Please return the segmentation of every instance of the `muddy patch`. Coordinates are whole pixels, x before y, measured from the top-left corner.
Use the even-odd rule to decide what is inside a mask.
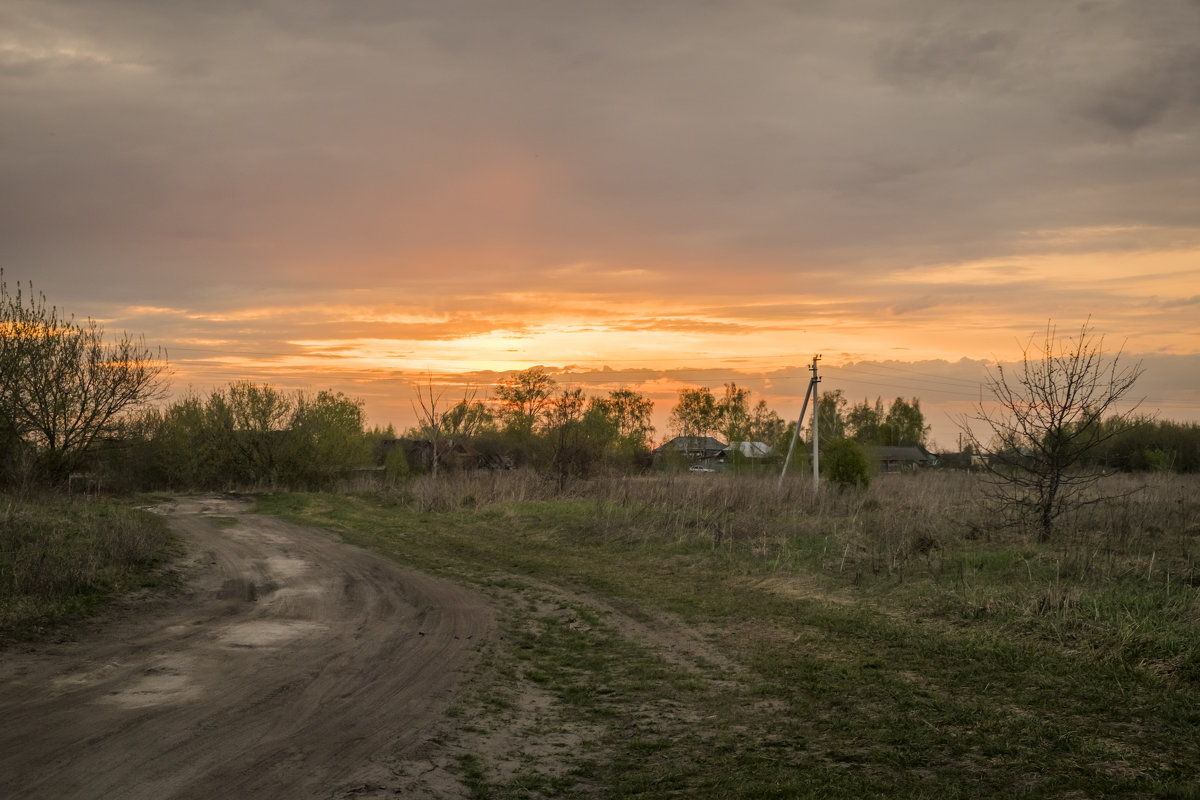
[[[297,620],[254,620],[228,626],[218,634],[218,641],[225,646],[243,648],[278,646],[304,636],[325,630],[326,626],[313,622]]]

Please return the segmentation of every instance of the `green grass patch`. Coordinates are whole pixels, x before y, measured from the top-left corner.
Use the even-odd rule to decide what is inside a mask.
[[[1140,538],[1130,530],[1078,532],[1045,545],[984,526],[968,488],[938,491],[924,483],[873,482],[870,493],[772,494],[773,482],[725,477],[719,482],[650,479],[549,500],[525,490],[508,495],[494,477],[488,486],[428,483],[386,495],[284,495],[263,499],[262,510],[338,530],[346,539],[427,571],[468,583],[493,596],[502,612],[500,635],[487,645],[475,677],[453,713],[460,724],[461,778],[474,797],[587,797],[1188,797],[1200,782],[1200,593],[1189,575],[1191,517],[1160,524]],[[431,495],[470,490],[472,506]]]
[[[6,498],[0,501],[0,643],[29,639],[93,612],[114,598],[134,590],[162,585],[160,566],[175,550],[177,542],[160,517],[122,502],[90,499],[82,500],[49,496],[35,499]]]

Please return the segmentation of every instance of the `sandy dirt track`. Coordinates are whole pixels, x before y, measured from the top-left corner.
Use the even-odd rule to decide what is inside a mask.
[[[404,795],[407,779],[402,764],[413,761],[429,743],[480,640],[490,629],[493,614],[483,598],[457,585],[413,571],[336,540],[332,535],[252,514],[241,501],[215,498],[182,499],[165,508],[172,525],[185,535],[189,550],[189,586],[182,596],[126,618],[108,621],[70,642],[0,652],[0,797],[7,798],[297,798],[390,797]]]

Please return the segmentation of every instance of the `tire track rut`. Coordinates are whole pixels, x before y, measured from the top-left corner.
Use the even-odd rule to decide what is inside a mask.
[[[328,533],[249,513],[249,504],[222,498],[187,498],[163,508],[173,526],[185,536],[195,564],[185,596],[143,616],[113,621],[75,641],[4,653],[0,663],[0,796],[31,798],[208,798],[226,796],[285,798],[361,796],[364,786],[384,794],[404,789],[396,765],[411,757],[432,737],[479,642],[492,629],[493,611],[481,596],[458,585],[411,570],[336,540]]]

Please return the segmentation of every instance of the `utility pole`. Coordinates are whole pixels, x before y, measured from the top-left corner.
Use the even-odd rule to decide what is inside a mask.
[[[813,430],[813,465],[814,487],[819,485],[818,438],[818,385],[820,381],[817,372],[817,363],[821,358],[820,354],[814,355],[810,370],[812,374],[809,383],[800,415],[797,421],[785,460],[779,481],[781,487],[789,465],[808,406],[811,398],[813,406],[812,422]]]
[[[814,489],[819,486],[819,400],[818,385],[820,381],[817,364],[821,357],[818,353],[813,358],[811,367],[812,377],[810,382],[813,401],[812,428],[813,453],[812,460]]]

